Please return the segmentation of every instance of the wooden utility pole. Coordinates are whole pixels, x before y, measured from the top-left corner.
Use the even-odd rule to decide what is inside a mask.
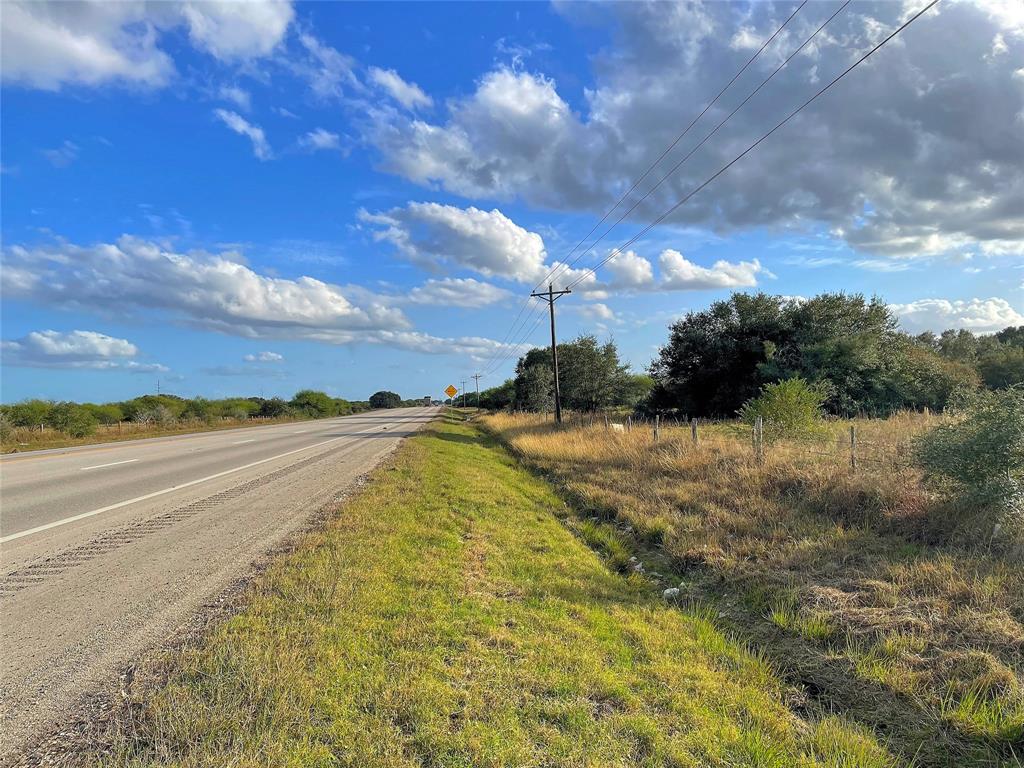
[[[548,302],[550,317],[551,341],[552,360],[554,379],[554,397],[555,423],[562,423],[560,400],[560,389],[556,337],[555,325],[554,302],[562,296],[572,292],[568,289],[554,292],[553,285],[549,283],[549,291],[540,293],[531,293],[531,297],[541,298]]]
[[[461,380],[462,386],[463,401],[462,406],[464,409],[466,406],[466,380]]]
[[[477,373],[472,376],[476,383],[477,405],[478,410],[480,407],[480,398],[479,379],[481,378],[481,374]]]

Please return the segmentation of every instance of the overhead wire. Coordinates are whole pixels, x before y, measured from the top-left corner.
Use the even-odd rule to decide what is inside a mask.
[[[611,253],[567,286],[571,288],[586,278],[627,248],[660,223],[767,139],[840,81],[939,2],[939,0],[932,0],[927,5],[910,17],[881,41],[875,45],[827,84],[790,113],[767,132],[700,184],[689,192],[666,211],[624,243],[611,251]]]
[[[679,143],[702,117],[712,108],[725,93],[784,29],[809,0],[802,0],[793,11],[775,31],[745,63],[678,135],[648,168],[634,181],[632,185],[615,203],[592,228],[563,258],[568,258],[580,248],[622,203],[627,199],[661,162]],[[568,264],[560,263],[550,270],[544,278],[537,283],[532,290],[536,291],[555,276],[570,268],[579,261],[579,257]],[[509,329],[498,345],[502,346],[515,334],[524,312],[529,303],[528,298],[521,306]],[[491,367],[491,363],[499,353],[497,351],[488,362],[487,367]],[[524,328],[529,321],[525,318],[521,324]]]
[[[845,0],[836,10],[779,65],[698,143],[693,147],[627,210],[602,234],[573,261],[573,265],[596,248],[599,243],[633,212],[709,140],[741,109],[755,96],[839,14],[850,5],[851,0]]]

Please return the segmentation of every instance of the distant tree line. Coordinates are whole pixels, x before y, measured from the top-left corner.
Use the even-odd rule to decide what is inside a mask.
[[[768,385],[800,378],[820,394],[823,412],[844,416],[884,416],[901,409],[944,409],[955,393],[1003,389],[1024,382],[1024,326],[982,336],[960,329],[914,336],[899,330],[897,318],[881,299],[832,292],[801,301],[773,295],[738,293],[699,312],[691,312],[670,326],[669,338],[647,370],[649,375],[632,373],[620,360],[614,341],[602,343],[588,334],[558,346],[562,406],[570,410],[589,411],[619,407],[635,408],[637,412],[706,417],[733,417]],[[553,408],[553,373],[549,349],[532,349],[518,360],[514,378],[480,393],[483,408],[547,411]]]
[[[333,397],[323,392],[309,389],[299,391],[289,401],[282,398],[242,397],[211,399],[197,397],[189,399],[170,394],[146,395],[124,401],[95,404],[31,399],[8,405],[0,405],[0,426],[5,432],[15,427],[37,427],[44,425],[74,437],[81,437],[91,434],[97,426],[129,422],[167,426],[191,422],[213,423],[224,420],[245,420],[253,418],[293,419],[312,419],[346,415],[382,408],[421,405],[423,400],[406,401],[393,392],[378,391],[367,401],[352,401]]]

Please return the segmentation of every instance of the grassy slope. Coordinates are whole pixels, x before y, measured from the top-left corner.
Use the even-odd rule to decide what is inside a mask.
[[[834,710],[883,734],[891,747],[923,766],[1017,766],[1024,749],[1024,569],[1019,561],[978,546],[954,546],[935,531],[943,525],[941,504],[930,498],[915,471],[868,467],[852,474],[840,451],[838,459],[771,449],[764,467],[753,462],[749,441],[710,432],[694,447],[686,430],[665,430],[655,446],[647,429],[620,436],[597,428],[555,430],[540,417],[498,415],[486,419],[529,463],[545,472],[593,518],[576,523],[581,534],[624,571],[632,554],[673,584],[683,581],[683,594],[711,603],[726,625],[734,628],[805,691],[803,706],[808,713]],[[914,426],[906,418],[860,425],[875,446],[905,438]]]
[[[705,612],[666,605],[647,579],[614,575],[558,518],[566,509],[554,492],[468,424],[445,423],[405,443],[390,468],[378,470],[368,490],[339,510],[337,518],[260,579],[244,612],[217,628],[201,646],[173,659],[171,680],[144,700],[132,722],[123,722],[109,765],[438,766],[881,766],[895,763],[864,733],[829,716],[814,724],[798,719],[782,705],[783,690],[767,665],[718,631]]]

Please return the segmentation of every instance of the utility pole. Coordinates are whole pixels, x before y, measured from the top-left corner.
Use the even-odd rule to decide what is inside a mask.
[[[549,290],[545,293],[531,293],[531,297],[543,298],[549,305],[551,336],[551,345],[554,380],[554,393],[555,423],[562,423],[560,400],[560,390],[555,325],[554,302],[562,296],[572,292],[568,289],[554,292],[553,285],[549,283]]]
[[[480,407],[480,400],[479,379],[481,378],[481,374],[477,373],[472,376],[476,383],[477,405],[478,410]]]
[[[463,402],[462,407],[465,408],[466,406],[466,380],[461,380],[462,386]]]

